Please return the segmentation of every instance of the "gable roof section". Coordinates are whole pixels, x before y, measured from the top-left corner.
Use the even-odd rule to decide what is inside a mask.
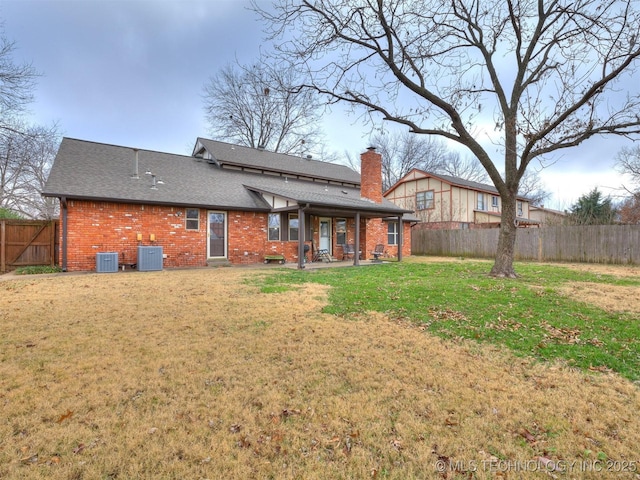
[[[223,168],[227,166],[273,172],[280,174],[288,174],[320,180],[338,182],[355,186],[360,186],[360,175],[347,166],[284,154],[271,152],[202,138],[198,138],[194,150],[194,156],[201,154],[205,151],[210,155],[204,156]]]
[[[240,187],[240,172],[218,170],[215,175],[210,171],[216,167],[192,157],[145,150],[138,150],[138,179],[132,178],[135,170],[135,150],[131,148],[64,138],[61,144],[43,192],[45,196],[76,198],[121,202],[199,206],[217,208],[232,208],[248,210],[269,210],[269,206],[259,197]],[[152,189],[153,179],[146,171],[156,174],[156,179],[165,182]]]
[[[385,194],[394,189],[398,185],[407,181],[406,178],[413,173],[417,172],[427,177],[435,178],[443,181],[451,185],[470,190],[479,191],[493,194],[498,196],[500,195],[497,189],[493,185],[481,183],[443,174],[437,174],[414,168],[401,179],[396,184],[389,188]],[[529,200],[525,197],[518,195],[518,199],[527,201]]]
[[[274,181],[273,177],[261,178],[252,174],[251,178],[247,178],[244,186],[249,189],[260,193],[273,196],[292,201],[299,205],[310,205],[316,208],[323,207],[337,209],[357,210],[392,215],[401,213],[405,211],[390,201],[385,200],[380,204],[361,197],[359,189],[332,185],[313,183],[296,180],[285,181],[281,178]]]
[[[318,207],[367,212],[371,214],[400,215],[407,211],[386,200],[380,205],[361,197],[359,188],[309,181],[232,169],[224,169],[204,159],[147,150],[138,150],[138,179],[134,178],[136,159],[136,149],[69,138],[64,138],[61,144],[43,192],[45,196],[113,202],[156,204],[222,209],[261,211],[271,211],[273,207],[264,200],[264,193],[294,201],[301,205],[313,204]],[[156,185],[154,190],[152,175],[146,175],[147,170],[155,175]],[[319,162],[326,166],[331,164]]]

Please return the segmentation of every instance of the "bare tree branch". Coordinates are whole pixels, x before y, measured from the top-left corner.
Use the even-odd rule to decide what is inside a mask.
[[[372,122],[378,117],[407,127],[411,132],[442,137],[462,144],[479,160],[502,197],[501,232],[493,274],[515,276],[512,265],[515,239],[516,194],[532,160],[578,145],[596,135],[634,136],[640,133],[640,87],[633,77],[640,55],[640,17],[635,0],[407,0],[400,2],[345,0],[276,0],[275,10],[265,12],[254,1],[254,8],[267,23],[269,38],[274,41],[277,59],[301,71],[306,78],[300,87],[317,91],[335,101],[363,108]]]
[[[303,153],[317,147],[321,137],[318,127],[321,106],[317,94],[311,90],[294,87],[296,80],[294,70],[273,67],[263,61],[251,66],[227,66],[214,75],[204,87],[203,99],[205,111],[211,134],[216,138],[223,140],[231,140],[253,148],[261,147],[275,152],[292,153]]]
[[[21,124],[9,131],[5,131],[0,134],[0,208],[5,208],[28,218],[53,218],[56,213],[56,205],[49,199],[44,199],[41,194],[60,142],[60,136],[57,125],[46,127]]]

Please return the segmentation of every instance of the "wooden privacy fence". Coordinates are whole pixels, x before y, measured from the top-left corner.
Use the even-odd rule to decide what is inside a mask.
[[[564,226],[537,228],[518,229],[515,248],[515,258],[519,260],[554,261],[625,264],[640,264],[640,225],[599,225],[597,226]],[[432,255],[478,257],[495,257],[498,240],[499,229],[458,230],[428,230],[414,229],[412,233],[412,254],[421,255]]]
[[[57,264],[58,226],[58,221],[40,221],[0,219],[0,274],[21,266],[44,265],[53,266]]]

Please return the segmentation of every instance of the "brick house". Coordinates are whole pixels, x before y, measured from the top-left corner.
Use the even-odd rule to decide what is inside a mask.
[[[296,262],[301,269],[317,249],[326,249],[334,258],[342,259],[343,244],[358,245],[364,259],[379,244],[383,244],[387,253],[400,259],[410,253],[410,234],[409,211],[382,198],[381,156],[371,148],[361,155],[361,175],[345,166],[198,138],[191,156],[179,155],[66,138],[63,138],[42,195],[59,198],[61,211],[60,258],[63,271],[89,271],[95,269],[97,253],[117,251],[120,264],[135,264],[139,246],[162,246],[163,267],[198,267],[214,263],[247,264],[264,262],[265,255],[284,255],[287,262]],[[356,254],[353,263],[358,266],[360,259]]]
[[[417,228],[430,229],[497,228],[501,223],[502,200],[495,186],[446,175],[435,174],[417,169],[413,169],[383,194],[385,198],[402,208],[413,210],[419,222]],[[519,195],[516,206],[518,227],[539,226],[540,222],[531,218],[529,200]]]

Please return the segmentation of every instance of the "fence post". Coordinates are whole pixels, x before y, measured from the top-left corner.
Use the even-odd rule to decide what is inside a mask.
[[[543,261],[543,233],[544,229],[542,228],[538,228],[538,261],[541,262]]]
[[[3,218],[0,222],[0,273],[6,273],[6,222]]]

